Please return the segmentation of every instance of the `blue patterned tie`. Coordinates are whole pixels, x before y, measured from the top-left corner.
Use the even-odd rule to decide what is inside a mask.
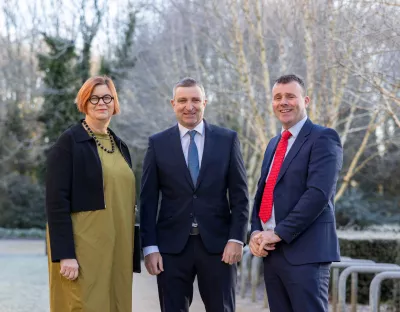
[[[188,166],[192,179],[194,186],[196,186],[197,180],[199,173],[199,158],[198,151],[194,138],[196,134],[196,130],[190,130],[192,131],[188,131],[188,133],[190,137],[190,141],[188,153]]]

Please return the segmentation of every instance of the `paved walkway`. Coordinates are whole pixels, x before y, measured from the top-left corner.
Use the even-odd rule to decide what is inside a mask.
[[[0,312],[49,312],[48,303],[48,289],[47,258],[44,254],[45,250],[44,242],[41,240],[0,240]],[[134,274],[133,291],[133,312],[159,312],[159,306],[156,282],[155,278],[144,272],[141,274]],[[265,312],[269,310],[261,308],[261,303],[257,304],[251,303],[249,299],[244,300],[237,297],[237,308],[236,312]],[[190,312],[205,312],[204,307],[201,301],[198,289],[196,288]]]

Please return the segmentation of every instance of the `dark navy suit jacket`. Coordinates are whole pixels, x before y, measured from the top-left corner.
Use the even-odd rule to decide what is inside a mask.
[[[203,156],[197,184],[193,184],[183,153],[178,125],[172,127],[149,138],[149,144],[143,165],[142,186],[140,200],[140,208],[142,243],[143,247],[157,245],[161,253],[180,253],[187,243],[194,216],[197,220],[201,237],[206,248],[211,253],[222,253],[229,239],[234,239],[244,242],[246,237],[248,217],[248,194],[245,168],[241,154],[239,141],[236,132],[209,124],[205,122],[205,139]]]
[[[274,207],[276,223],[275,231],[283,240],[281,244],[285,256],[291,264],[298,265],[310,263],[340,261],[340,257],[335,218],[334,199],[339,172],[342,166],[343,153],[339,137],[335,130],[314,124],[308,119],[304,125],[290,150],[284,160],[274,190]],[[266,149],[261,171],[261,177],[259,181],[254,203],[251,232],[263,229],[258,215],[262,196],[267,176],[276,148],[281,136],[273,137]]]

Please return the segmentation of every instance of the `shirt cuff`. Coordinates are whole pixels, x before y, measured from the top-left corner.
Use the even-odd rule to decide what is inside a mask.
[[[229,242],[235,242],[241,244],[243,247],[243,242],[235,239],[230,239]]]
[[[153,253],[159,252],[158,246],[148,246],[143,248],[143,253],[144,257],[145,257],[150,254]]]

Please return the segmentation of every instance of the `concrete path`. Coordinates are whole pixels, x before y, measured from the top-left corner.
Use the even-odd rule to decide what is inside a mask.
[[[49,312],[48,303],[48,289],[47,258],[44,253],[45,249],[43,240],[0,240],[0,312]],[[133,287],[133,312],[159,312],[159,306],[156,279],[145,272],[141,274],[134,274]],[[244,300],[237,297],[237,308],[236,312],[265,312],[269,309],[262,309],[261,304],[257,304],[251,303],[249,299]],[[196,287],[193,301],[190,312],[204,312],[205,310],[200,297],[197,287]]]

